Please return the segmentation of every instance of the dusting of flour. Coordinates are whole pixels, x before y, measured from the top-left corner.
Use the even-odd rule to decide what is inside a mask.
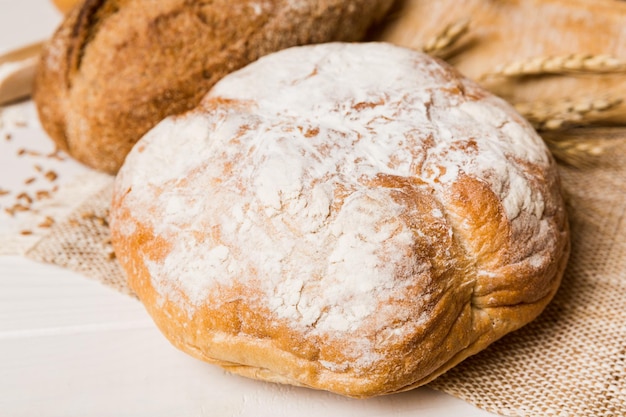
[[[174,245],[164,261],[147,261],[155,289],[164,297],[175,300],[180,291],[187,297],[189,315],[216,289],[237,283],[253,287],[263,294],[263,303],[277,320],[285,320],[295,328],[322,334],[353,332],[372,320],[373,313],[385,316],[380,304],[389,299],[401,300],[408,285],[428,284],[432,268],[430,260],[414,250],[417,244],[432,245],[429,236],[405,220],[408,208],[397,202],[392,188],[370,186],[377,177],[418,178],[421,185],[438,193],[465,174],[486,183],[501,198],[505,214],[512,220],[524,212],[540,218],[543,212],[543,197],[531,188],[529,175],[516,161],[548,166],[547,150],[533,130],[497,98],[488,95],[423,54],[383,44],[332,44],[289,49],[266,57],[219,81],[199,108],[183,116],[166,119],[144,137],[129,156],[117,180],[117,190],[136,190],[126,196],[126,208],[134,208],[132,215]],[[444,236],[453,234],[441,207],[433,206],[428,212],[446,230]],[[359,357],[365,362],[377,360],[374,350],[364,347]],[[428,297],[411,301],[428,314]],[[406,318],[407,327],[420,325],[422,316]]]

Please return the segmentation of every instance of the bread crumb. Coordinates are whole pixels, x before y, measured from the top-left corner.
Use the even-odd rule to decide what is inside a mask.
[[[30,230],[23,230],[19,232],[21,233],[19,234],[24,235],[31,235],[34,233]]]
[[[27,179],[24,182],[25,185],[28,185],[34,182],[35,180],[36,182],[36,178],[35,177],[31,177]]]

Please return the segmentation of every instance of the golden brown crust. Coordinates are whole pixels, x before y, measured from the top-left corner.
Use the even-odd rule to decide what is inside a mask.
[[[494,341],[529,322],[538,316],[556,293],[566,266],[569,250],[567,223],[563,211],[559,209],[555,219],[562,234],[561,244],[555,251],[556,260],[538,276],[539,284],[529,283],[520,288],[519,275],[525,275],[523,268],[515,267],[503,279],[510,287],[505,291],[488,291],[489,278],[478,279],[473,284],[450,289],[430,314],[429,324],[418,339],[413,338],[395,347],[397,356],[422,359],[411,364],[410,371],[397,374],[395,362],[381,365],[368,376],[345,374],[333,375],[319,366],[318,362],[324,341],[308,339],[292,331],[286,326],[269,330],[264,322],[269,315],[242,301],[211,310],[209,302],[195,313],[195,320],[189,321],[187,312],[176,303],[169,300],[163,302],[151,282],[151,277],[145,263],[146,255],[151,259],[163,259],[168,251],[169,243],[156,238],[154,231],[141,229],[130,239],[113,227],[113,238],[123,266],[129,272],[129,283],[161,330],[173,345],[199,359],[222,367],[230,372],[260,380],[326,390],[357,398],[363,398],[409,390],[426,384],[467,358],[483,350]],[[123,198],[116,198],[113,208],[119,223],[136,222],[131,213],[123,207]],[[462,207],[469,212],[476,212],[477,206],[473,201],[467,201]],[[480,236],[489,242],[502,235],[486,232]],[[508,238],[503,247],[510,250],[515,243]],[[516,298],[528,295],[529,299],[522,301]],[[340,352],[326,352],[331,355]]]
[[[118,170],[129,150],[142,135],[164,117],[191,109],[218,79],[263,55],[289,46],[337,40],[351,41],[360,39],[371,24],[383,15],[390,4],[391,0],[323,0],[299,2],[295,8],[285,0],[258,2],[221,0],[212,2],[177,0],[87,0],[71,11],[44,51],[36,81],[34,97],[43,127],[60,147],[88,166],[111,173]]]
[[[443,64],[411,51],[380,44],[328,44],[288,50],[269,56],[220,81],[197,109],[157,125],[132,151],[117,178],[111,213],[112,242],[130,283],[163,333],[181,350],[245,376],[327,390],[355,398],[405,391],[428,382],[454,365],[535,318],[550,301],[559,285],[569,251],[567,223],[555,165],[535,132],[503,102],[487,94]],[[173,153],[168,143],[179,137],[184,157]],[[276,68],[289,69],[275,75]]]

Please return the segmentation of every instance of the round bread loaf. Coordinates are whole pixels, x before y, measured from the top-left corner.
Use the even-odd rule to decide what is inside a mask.
[[[84,0],[72,9],[43,51],[35,83],[34,96],[42,126],[59,147],[86,165],[110,173],[116,173],[133,145],[145,133],[166,116],[180,113],[195,107],[213,84],[225,75],[253,61],[261,56],[290,46],[321,42],[358,40],[365,34],[369,26],[386,13],[393,0],[216,0],[212,1],[184,0]]]
[[[357,398],[407,390],[428,382],[467,357],[535,318],[557,292],[569,251],[568,228],[555,164],[539,136],[510,106],[463,77],[446,64],[417,52],[383,43],[329,44],[288,49],[265,57],[222,79],[194,111],[162,121],[135,146],[117,177],[111,213],[112,238],[116,253],[134,290],[165,335],[176,346],[194,356],[248,377],[318,388]]]

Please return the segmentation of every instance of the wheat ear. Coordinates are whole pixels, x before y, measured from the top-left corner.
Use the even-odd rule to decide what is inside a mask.
[[[570,55],[543,57],[536,57],[518,61],[503,65],[498,66],[493,72],[483,75],[480,79],[485,79],[495,77],[517,77],[538,75],[561,74],[596,74],[619,73],[626,72],[626,60],[607,55],[572,54]]]
[[[543,136],[544,141],[550,150],[555,159],[561,163],[574,167],[579,168],[589,167],[595,164],[596,160],[606,152],[606,146],[603,142],[598,140],[580,141],[573,139],[556,139],[550,136]]]
[[[468,32],[470,23],[469,19],[464,19],[448,25],[439,33],[424,44],[422,48],[423,52],[433,56],[442,57],[446,56],[450,51],[450,50],[458,41],[462,37]]]
[[[563,131],[549,131],[541,132],[542,137],[557,161],[564,164],[579,168],[586,168],[591,167],[600,163],[604,164],[607,163],[606,159],[601,159],[610,152],[617,140],[624,140],[626,132],[625,128],[597,127],[585,127]]]
[[[569,100],[553,103],[548,102],[516,103],[514,106],[526,119],[530,121],[537,130],[557,130],[574,125],[587,125],[597,120],[600,113],[606,112],[614,108],[622,103],[622,98],[595,98],[597,99],[577,100],[578,101]]]

